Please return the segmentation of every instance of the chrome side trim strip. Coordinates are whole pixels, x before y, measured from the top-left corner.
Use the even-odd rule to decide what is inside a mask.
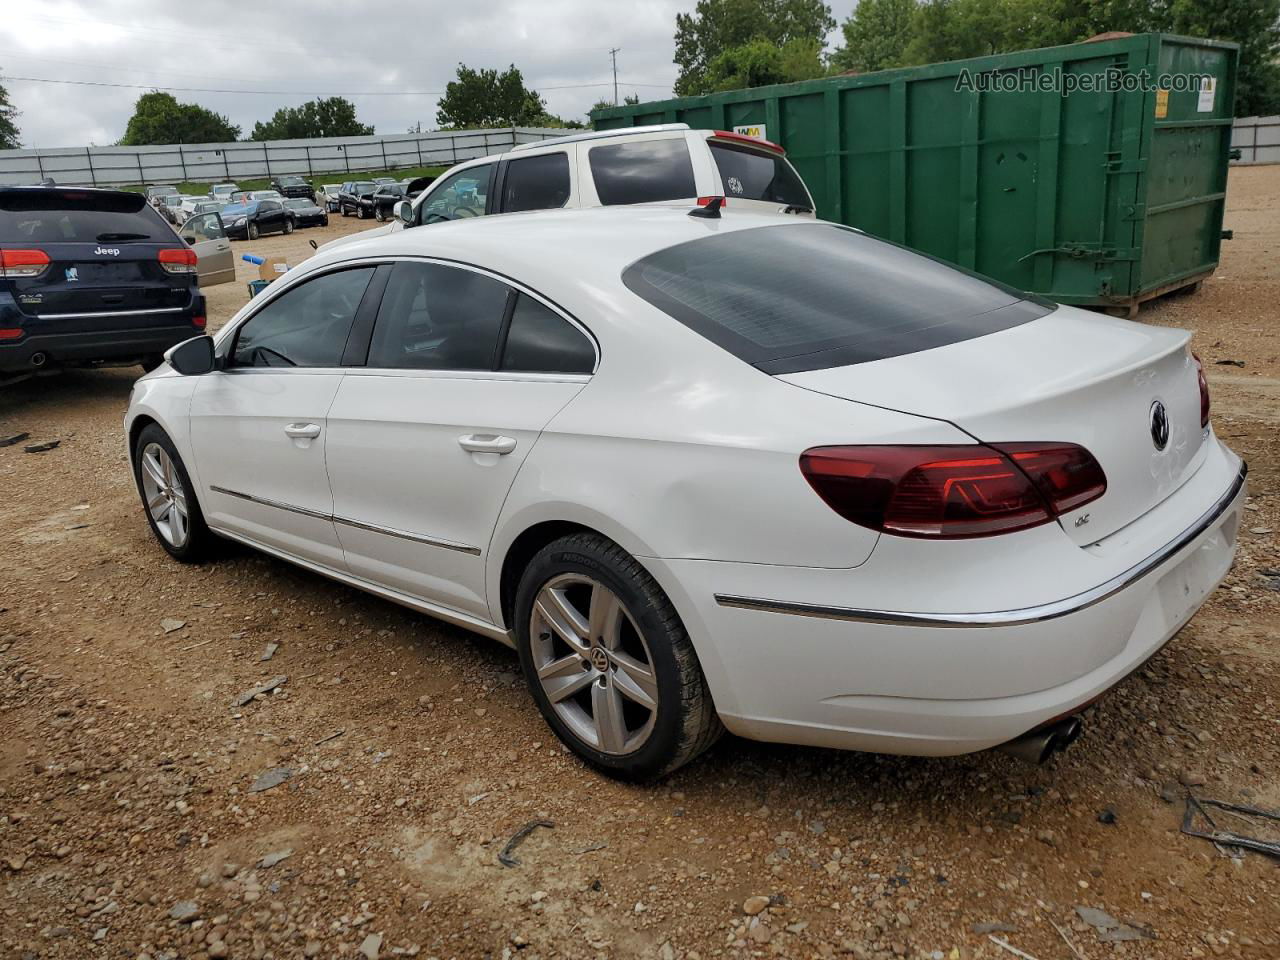
[[[262,505],[381,534],[400,538],[427,545],[456,551],[476,556],[481,554],[480,548],[458,543],[333,515],[278,501],[224,488],[216,485],[209,485],[212,491]]]
[[[152,308],[116,311],[80,312],[58,313],[42,313],[37,315],[39,319],[81,319],[122,317],[152,315],[172,313],[180,313],[190,309],[189,307],[174,307],[172,308]]]
[[[1229,489],[1194,523],[1176,538],[1129,569],[1090,590],[1061,600],[1026,608],[993,612],[953,613],[909,612],[839,607],[808,603],[719,594],[715,594],[715,601],[721,606],[826,619],[865,623],[956,628],[972,628],[1025,625],[1054,619],[1081,611],[1108,599],[1149,574],[1200,536],[1231,507],[1244,488],[1248,466],[1242,462],[1239,472]]]
[[[360,529],[424,544],[477,556],[481,553],[480,548],[459,543],[440,539],[356,520],[335,515],[331,519],[336,523]]]

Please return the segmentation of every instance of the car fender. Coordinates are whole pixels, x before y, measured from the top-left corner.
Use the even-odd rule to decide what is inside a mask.
[[[199,376],[181,376],[164,363],[155,370],[136,381],[133,387],[124,421],[124,435],[127,455],[132,468],[133,456],[131,440],[136,422],[144,417],[157,423],[173,442],[197,490],[204,490],[199,478],[190,435],[190,408],[193,395],[200,380]]]

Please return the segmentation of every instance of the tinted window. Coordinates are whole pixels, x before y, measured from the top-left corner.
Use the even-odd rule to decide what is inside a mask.
[[[592,343],[582,332],[537,300],[522,294],[518,298],[507,335],[501,369],[515,371],[566,373],[592,373],[596,356]]]
[[[492,370],[509,289],[505,284],[486,276],[466,270],[436,264],[403,262],[396,264],[382,299],[367,361],[369,367],[425,369]]]
[[[788,161],[776,154],[743,146],[718,143],[711,141],[709,145],[720,173],[726,197],[737,197],[809,208],[811,203],[804,185]]]
[[[173,231],[141,194],[122,194],[41,188],[32,190],[0,191],[0,243],[80,242],[84,243],[125,242],[133,240],[175,241]]]
[[[234,366],[279,367],[338,367],[356,312],[375,268],[367,267],[326,274],[300,284],[271,302],[244,324],[237,333],[233,356]]]
[[[589,161],[598,196],[603,205],[630,204],[697,197],[692,163],[684,138],[673,139],[637,141],[591,147]]]
[[[419,224],[470,217],[483,216],[486,210],[487,194],[492,165],[487,164],[463,170],[438,182],[419,208]]]
[[[570,172],[567,153],[558,152],[510,160],[507,165],[502,190],[502,212],[514,212],[558,208],[566,203],[570,195]]]
[[[1054,306],[917,253],[841,226],[817,223],[732,231],[677,245],[637,261],[623,272],[624,283],[635,293],[741,359],[769,373],[778,374],[865,362],[929,349],[1007,329],[1049,313]]]

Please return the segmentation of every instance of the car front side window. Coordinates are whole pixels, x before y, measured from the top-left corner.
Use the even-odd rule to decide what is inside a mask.
[[[419,207],[418,223],[425,224],[485,215],[487,196],[492,164],[485,164],[463,170],[435,184]]]
[[[360,267],[325,274],[298,284],[266,305],[238,329],[232,354],[232,367],[338,367],[361,300],[374,272],[375,267]]]

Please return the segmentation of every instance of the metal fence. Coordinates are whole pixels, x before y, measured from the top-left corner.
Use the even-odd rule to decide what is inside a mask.
[[[1280,163],[1280,114],[1275,116],[1239,118],[1234,121],[1232,133],[1232,147],[1241,150],[1241,159],[1232,163],[1245,164],[1267,164]]]
[[[0,150],[0,184],[33,184],[50,177],[59,183],[102,186],[190,181],[211,183],[289,174],[337,176],[352,172],[443,166],[505,150],[515,145],[567,134],[574,131],[549,128],[501,128],[400,135],[133,147],[97,147]]]

